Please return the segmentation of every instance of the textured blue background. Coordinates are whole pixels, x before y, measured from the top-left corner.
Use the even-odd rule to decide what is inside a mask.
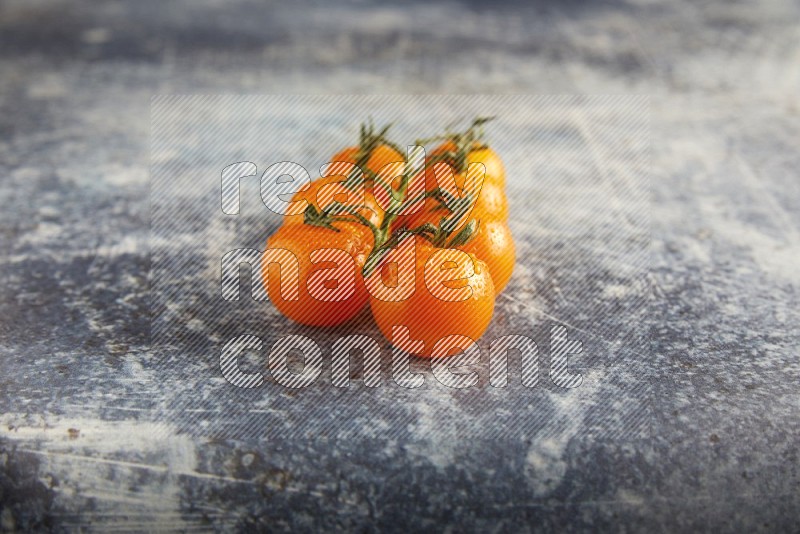
[[[800,241],[798,6],[791,2],[542,2],[353,3],[175,2],[4,1],[0,10],[0,231],[2,298],[0,302],[0,526],[5,529],[88,527],[99,531],[160,529],[385,530],[429,529],[523,531],[648,530],[795,531],[800,510],[798,462],[798,301]],[[650,306],[640,319],[651,343],[640,364],[649,378],[648,395],[632,392],[628,383],[602,398],[609,404],[652,401],[651,429],[643,439],[598,437],[569,425],[549,436],[463,432],[470,419],[486,417],[486,406],[453,400],[444,406],[471,416],[442,428],[441,403],[407,412],[413,423],[398,435],[347,433],[339,425],[300,439],[276,432],[262,439],[199,428],[213,388],[197,387],[195,405],[173,402],[182,385],[164,380],[164,365],[196,382],[198,362],[176,367],[182,352],[148,352],[149,200],[150,106],[152,94],[280,93],[609,93],[649,95],[652,162]],[[368,405],[350,403],[342,394],[341,417],[360,430],[376,421]],[[291,414],[265,406],[264,420],[291,422]],[[231,404],[231,413],[211,414],[211,420],[247,418]],[[404,390],[386,388],[380,393],[403,396]]]

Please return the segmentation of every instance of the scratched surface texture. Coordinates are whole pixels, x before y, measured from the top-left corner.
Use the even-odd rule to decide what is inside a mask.
[[[7,530],[323,530],[586,531],[796,531],[800,513],[799,439],[800,253],[800,7],[794,2],[681,2],[629,1],[378,3],[162,2],[8,1],[0,3],[0,288],[0,528]],[[565,116],[513,138],[495,129],[518,172],[509,177],[512,228],[519,237],[520,263],[491,329],[523,328],[546,349],[548,325],[568,322],[586,354],[573,360],[586,382],[574,390],[541,387],[455,392],[429,385],[413,392],[386,383],[369,392],[357,378],[346,391],[333,388],[324,373],[318,387],[293,393],[270,383],[256,390],[234,390],[214,369],[218,339],[208,337],[203,284],[213,284],[213,243],[231,235],[254,246],[277,222],[249,210],[230,228],[197,216],[181,242],[197,259],[181,287],[197,282],[194,305],[184,301],[165,316],[178,334],[150,349],[151,251],[164,244],[150,234],[151,95],[226,93],[617,94],[612,114],[582,113],[580,99],[560,101]],[[648,170],[647,202],[614,202],[611,192],[585,188]],[[288,136],[280,141],[310,160],[324,156],[353,126],[342,122],[343,132],[317,145]],[[252,324],[255,334],[274,340],[279,319],[264,305],[264,324]],[[619,116],[635,108],[646,115],[647,126],[617,128]],[[587,221],[635,221],[627,226],[575,225],[583,206]],[[609,139],[641,130],[637,143],[607,145]],[[261,168],[276,158],[266,145],[253,158]],[[179,150],[161,153],[152,166],[186,155]],[[570,157],[550,158],[559,146],[573,148]],[[636,237],[625,247],[616,239],[623,230]],[[639,247],[648,232],[650,245],[645,259]],[[251,127],[242,138],[251,144],[259,132]],[[521,171],[533,165],[543,182]],[[225,165],[207,154],[209,169]],[[522,113],[509,121],[542,116]],[[174,122],[200,120],[196,113]],[[371,329],[368,316],[357,327]]]

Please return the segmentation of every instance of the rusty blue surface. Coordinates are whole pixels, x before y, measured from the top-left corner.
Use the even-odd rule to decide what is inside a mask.
[[[0,523],[4,529],[129,529],[395,530],[410,529],[585,531],[634,530],[795,531],[798,517],[798,278],[800,195],[797,6],[790,3],[656,2],[456,3],[266,5],[253,2],[106,3],[74,2],[4,2],[0,8],[0,215],[2,258],[0,432]],[[548,434],[498,433],[485,405],[454,395],[436,397],[428,410],[405,390],[384,388],[375,404],[356,389],[341,393],[328,386],[320,398],[330,412],[317,417],[337,423],[300,437],[289,433],[237,434],[220,422],[291,423],[298,396],[284,391],[260,413],[238,409],[266,392],[218,395],[213,352],[149,351],[150,95],[169,93],[613,93],[649,95],[651,164],[649,305],[637,318],[648,335],[648,349],[635,365],[649,380],[644,391],[605,380],[594,403],[647,403],[650,430],[643,436],[597,436],[584,424],[558,426],[555,405],[518,406],[526,418],[541,417],[558,430]],[[618,295],[619,285],[608,272],[586,268],[589,294]],[[365,433],[396,400],[403,431]],[[587,353],[613,354],[613,346],[585,339]],[[514,413],[497,412],[497,424],[514,422]],[[175,401],[189,383],[196,394]],[[544,261],[541,280],[551,280]]]

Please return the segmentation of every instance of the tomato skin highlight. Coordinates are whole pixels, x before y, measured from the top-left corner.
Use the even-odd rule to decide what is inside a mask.
[[[261,276],[272,304],[286,317],[301,324],[315,326],[334,326],[345,322],[355,316],[367,302],[368,298],[362,274],[363,265],[373,245],[373,233],[365,226],[350,222],[337,222],[333,225],[340,231],[304,224],[291,224],[282,226],[268,239],[267,249],[283,249],[292,252],[297,258],[299,265],[299,297],[296,301],[287,299],[281,294],[278,270],[263,262]],[[312,260],[313,253],[324,249],[337,249],[348,254],[352,259],[353,290],[347,297],[334,301],[321,300],[314,295],[325,291],[325,287],[309,288],[308,280],[315,280],[326,273],[320,271],[332,269],[331,261]],[[336,278],[337,282],[329,285],[335,286],[344,282]],[[284,275],[282,268],[279,276]]]
[[[417,356],[429,358],[437,341],[449,335],[461,335],[476,341],[482,336],[491,321],[495,302],[495,294],[494,285],[486,264],[473,256],[467,256],[472,263],[473,275],[461,281],[470,288],[470,295],[466,300],[449,301],[434,295],[426,282],[425,265],[437,251],[448,250],[434,247],[427,241],[415,236],[415,288],[413,293],[408,299],[398,302],[386,301],[370,296],[370,306],[376,323],[383,334],[389,341],[393,340],[393,327],[402,326],[407,328],[411,340],[422,340],[424,349]],[[392,274],[381,271],[379,266],[373,275],[382,276],[391,283]]]

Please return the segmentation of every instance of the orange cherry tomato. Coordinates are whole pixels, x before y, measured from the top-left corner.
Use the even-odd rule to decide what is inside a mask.
[[[513,272],[515,261],[515,245],[509,228],[506,221],[485,216],[479,219],[478,229],[471,239],[465,244],[457,247],[459,249],[474,255],[479,259],[487,264],[495,286],[496,293],[500,294],[508,283]],[[431,209],[441,205],[432,202],[426,210],[415,217],[408,228],[414,228],[427,222],[439,227],[443,217],[447,217],[451,212],[445,209]],[[470,220],[476,217],[470,216]]]
[[[337,210],[331,209],[331,205],[336,202],[350,206],[372,223],[378,225],[382,222],[383,210],[379,207],[372,194],[368,192],[366,187],[361,188],[357,191],[349,191],[343,186],[346,176],[334,175],[329,175],[313,181],[306,189],[299,191],[293,195],[292,201],[306,200],[313,205],[318,211]],[[284,216],[284,224],[299,224],[304,222],[304,213]],[[337,187],[336,183],[343,183]],[[342,214],[347,213],[342,210]]]
[[[495,299],[494,286],[486,264],[473,256],[454,249],[442,249],[434,247],[427,241],[418,237],[407,237],[415,241],[413,292],[404,301],[384,300],[370,294],[370,305],[375,320],[382,333],[399,348],[422,357],[449,356],[453,353],[434,353],[437,342],[449,336],[463,336],[477,342],[487,328],[493,315]],[[379,276],[386,286],[395,287],[400,283],[400,268],[393,270],[382,262],[370,276]],[[394,327],[404,327],[408,329],[409,344],[398,343]]]
[[[334,326],[349,320],[363,308],[368,298],[362,274],[363,265],[373,245],[373,234],[365,225],[349,222],[337,222],[332,225],[338,230],[305,224],[292,224],[281,226],[277,232],[269,238],[262,263],[262,280],[265,284],[270,300],[283,315],[301,324],[317,326]]]
[[[475,234],[469,242],[457,248],[473,255],[486,263],[491,274],[497,295],[501,293],[508,283],[513,272],[515,261],[515,245],[509,227],[504,221],[495,220],[481,221]]]
[[[384,211],[376,201],[372,192],[371,186],[365,176],[365,186],[356,190],[348,190],[341,186],[332,185],[346,180],[349,172],[353,169],[349,166],[336,164],[337,162],[353,164],[357,164],[358,147],[349,147],[335,154],[331,159],[332,164],[327,170],[326,175],[315,180],[305,189],[293,194],[292,201],[305,200],[312,204],[319,211],[329,211],[331,203],[338,202],[350,206],[376,226],[380,225],[385,215]],[[379,145],[373,151],[367,163],[366,168],[376,173],[387,164],[399,161],[403,161],[403,157],[394,149],[386,145]],[[300,213],[295,215],[285,215],[283,224],[295,224],[304,222],[304,215]]]
[[[508,221],[508,202],[505,193],[502,188],[491,184],[484,184],[479,193],[469,217],[477,219],[481,221],[495,220]]]
[[[467,154],[467,164],[478,162],[483,163],[485,167],[485,177],[484,182],[487,184],[492,184],[501,188],[505,187],[505,171],[503,163],[500,157],[494,150],[487,146],[482,147],[476,144],[475,148]],[[434,157],[449,151],[456,151],[456,144],[452,141],[446,141],[431,152],[430,156]],[[426,182],[432,182],[425,185],[430,189],[436,186],[435,182],[436,178],[430,171],[426,176]],[[454,160],[444,160],[449,164],[454,165]]]
[[[379,145],[374,148],[366,165],[367,169],[377,174],[386,164],[405,160],[404,156],[388,145]],[[359,147],[355,146],[343,149],[331,158],[331,162],[343,162],[356,164]]]
[[[462,218],[462,226],[468,219],[508,221],[508,203],[503,186],[505,174],[502,170],[502,164],[497,157],[497,165],[493,167],[494,171],[502,174],[490,174],[488,166],[476,198],[467,218]],[[429,192],[438,188],[453,200],[457,200],[470,191],[465,191],[465,186],[472,188],[479,184],[472,179],[477,176],[469,172],[455,173],[455,168],[452,161],[435,163],[425,168],[425,190]],[[437,209],[442,205],[437,199],[429,198],[425,200],[423,209],[397,218],[394,222],[393,228],[405,227],[412,228],[424,222],[438,222],[442,215],[449,215],[453,211]],[[455,145],[448,141],[432,152],[432,157],[455,148]],[[427,219],[424,214],[436,209],[435,220]],[[482,149],[471,152],[480,155],[486,153],[491,149]],[[459,211],[462,212],[467,206],[462,203]],[[422,176],[418,175],[413,180],[420,180]],[[503,176],[502,181],[496,178],[501,175]]]
[[[366,169],[360,169],[363,171],[370,171],[376,174],[388,164],[405,161],[404,156],[388,145],[381,144],[374,148],[366,164]],[[361,212],[365,217],[376,225],[380,225],[385,216],[385,212],[375,199],[372,188],[371,182],[365,176],[366,186],[363,201],[365,208],[365,212]],[[353,146],[344,149],[336,154],[331,158],[331,162],[341,162],[353,164],[357,164],[357,159],[359,147]],[[329,174],[335,172],[341,172],[341,166],[334,165],[328,170]]]
[[[469,220],[476,219],[482,222],[495,221],[507,222],[508,218],[508,202],[504,191],[499,187],[486,183],[481,189],[468,216],[461,221],[460,227]],[[411,214],[399,217],[394,221],[393,228],[398,228],[402,227],[413,228],[428,222],[438,225],[442,217],[450,216],[453,212],[437,200],[429,197],[425,202],[423,209]],[[456,179],[457,186],[459,178],[457,174]],[[459,196],[462,191],[458,191]]]

